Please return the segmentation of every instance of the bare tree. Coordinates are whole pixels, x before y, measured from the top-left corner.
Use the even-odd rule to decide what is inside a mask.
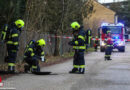
[[[88,3],[91,3],[92,0],[61,0],[31,0],[26,2],[26,15],[25,13],[26,26],[27,30],[32,31],[40,32],[44,32],[52,34],[59,35],[68,34],[69,31],[70,33],[70,23],[74,22],[72,21],[77,21],[81,23],[82,25],[83,20],[82,16],[87,17],[89,17],[90,14],[88,14],[92,12],[90,11],[93,10],[92,6],[90,7],[87,6],[86,3],[88,1]],[[59,55],[59,46],[60,40],[59,38],[55,38],[55,50],[54,54],[55,56]],[[86,12],[87,10],[87,14]]]

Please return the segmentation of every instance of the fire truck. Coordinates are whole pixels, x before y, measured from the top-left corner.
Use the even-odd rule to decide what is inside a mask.
[[[101,24],[101,27],[99,29],[98,34],[100,38],[100,51],[103,52],[105,51],[105,47],[106,47],[105,41],[107,38],[107,32],[108,30],[111,31],[111,36],[113,44],[113,49],[118,49],[119,52],[125,52],[125,29],[124,24],[120,23],[114,24],[105,23]]]

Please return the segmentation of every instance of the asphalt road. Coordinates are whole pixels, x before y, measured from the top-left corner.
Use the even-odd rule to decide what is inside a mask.
[[[112,53],[112,60],[110,61],[104,61],[104,53],[99,52],[88,53],[90,54],[85,55],[86,65],[86,73],[83,75],[75,74],[71,74],[67,73],[72,69],[72,60],[66,62],[61,64],[57,64],[49,67],[46,67],[42,68],[42,71],[50,71],[54,73],[56,73],[59,75],[45,75],[47,76],[28,74],[22,74],[8,78],[9,79],[3,81],[4,83],[4,87],[2,88],[16,88],[16,90],[130,90],[130,44],[129,42],[126,46],[126,52],[124,53],[120,52],[116,52],[116,51]]]

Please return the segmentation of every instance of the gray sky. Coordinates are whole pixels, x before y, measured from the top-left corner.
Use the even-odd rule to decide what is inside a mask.
[[[125,0],[97,0],[101,3],[107,3],[115,1],[115,2],[122,1],[127,1]]]

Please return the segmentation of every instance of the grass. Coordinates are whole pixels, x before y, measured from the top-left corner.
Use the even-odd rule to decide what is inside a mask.
[[[87,51],[89,52],[93,52],[94,50],[93,46],[92,48],[91,46],[90,49],[89,47]]]

